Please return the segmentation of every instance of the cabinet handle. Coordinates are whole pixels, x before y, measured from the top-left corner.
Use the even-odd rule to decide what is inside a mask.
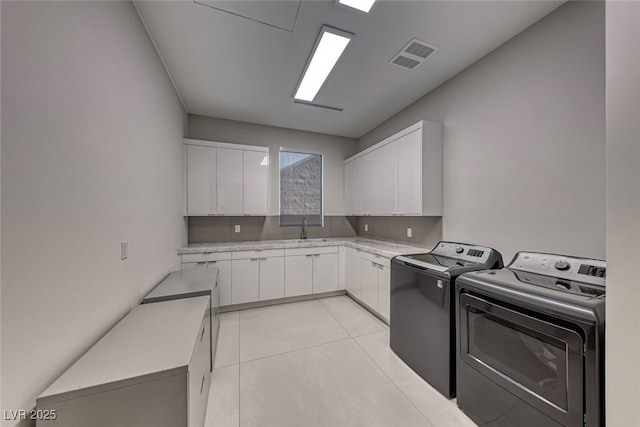
[[[203,328],[201,334],[200,342],[202,342],[204,335],[205,331],[205,327],[203,325]]]
[[[214,264],[218,262],[216,261],[209,261],[209,263],[210,263]]]
[[[200,394],[202,394],[203,390],[204,383],[205,379],[205,375],[204,374],[202,379],[201,386]]]
[[[251,258],[250,261],[257,261],[260,259],[258,258]]]

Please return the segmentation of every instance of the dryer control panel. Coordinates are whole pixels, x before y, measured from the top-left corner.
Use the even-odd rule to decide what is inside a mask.
[[[552,277],[556,278],[602,286],[605,286],[606,280],[606,261],[552,254],[548,254],[531,252],[518,252],[508,268],[514,270],[533,273]]]
[[[492,248],[453,242],[446,242],[440,241],[431,252],[431,254],[445,256],[451,258],[458,259],[475,263],[486,263],[495,252]]]

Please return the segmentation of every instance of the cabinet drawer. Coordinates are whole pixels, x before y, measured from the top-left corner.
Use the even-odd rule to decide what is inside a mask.
[[[280,257],[284,256],[284,249],[270,249],[266,250],[261,250],[239,251],[235,251],[231,253],[232,260],[241,259],[252,259],[259,258]]]
[[[180,256],[182,257],[181,262],[184,263],[207,262],[225,260],[231,260],[231,252],[216,252],[214,253],[206,253],[184,254]]]
[[[323,246],[324,247],[315,247],[297,248],[285,249],[285,256],[308,255],[324,254],[333,253],[338,253],[338,246],[331,246],[327,247]]]
[[[385,267],[390,267],[390,259],[386,257],[379,255],[362,251],[361,253],[361,257],[366,260]]]

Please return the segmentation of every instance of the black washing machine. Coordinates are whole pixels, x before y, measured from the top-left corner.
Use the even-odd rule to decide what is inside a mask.
[[[502,258],[499,252],[491,248],[454,242],[439,242],[429,253],[398,256],[392,259],[391,270],[390,347],[399,357],[419,375],[445,396],[449,398],[455,396],[455,328],[454,285],[457,276],[466,272],[503,267]]]
[[[457,404],[480,427],[589,427],[604,426],[604,346],[606,261],[532,252],[519,252],[506,269],[465,274],[457,279],[456,290],[458,324],[457,341],[458,372],[457,379]]]

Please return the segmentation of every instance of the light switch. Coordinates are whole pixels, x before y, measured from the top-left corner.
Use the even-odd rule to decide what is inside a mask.
[[[368,232],[368,224],[364,224],[364,231],[367,232]]]
[[[128,242],[126,241],[122,241],[121,244],[121,260],[125,260],[128,259]]]
[[[412,229],[413,228],[409,227],[407,229],[407,237],[411,238],[412,236]]]
[[[241,229],[240,225],[235,225],[235,233],[240,233]]]

